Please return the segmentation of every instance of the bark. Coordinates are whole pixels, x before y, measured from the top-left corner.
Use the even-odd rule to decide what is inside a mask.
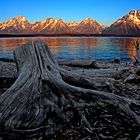
[[[15,53],[15,58],[19,72],[18,77],[13,85],[5,92],[0,96],[0,132],[14,132],[26,135],[31,134],[44,129],[47,134],[52,134],[61,129],[75,116],[68,113],[71,108],[73,112],[79,107],[92,106],[96,100],[116,107],[123,111],[126,115],[132,118],[139,127],[140,123],[140,117],[133,111],[132,106],[140,106],[139,101],[127,98],[108,92],[102,90],[95,80],[86,76],[82,76],[72,72],[65,70],[59,66],[53,57],[47,45],[39,41],[26,44],[16,49]],[[81,120],[88,129],[89,131],[93,130],[90,123],[86,118],[85,114],[78,112]]]

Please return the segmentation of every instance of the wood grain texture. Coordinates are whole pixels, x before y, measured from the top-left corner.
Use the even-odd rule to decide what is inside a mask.
[[[16,49],[14,53],[18,69],[19,74],[17,79],[13,85],[5,92],[0,96],[0,131],[10,131],[22,133],[27,134],[35,132],[40,130],[45,129],[48,134],[53,133],[58,130],[63,128],[65,122],[69,122],[69,121],[72,116],[65,111],[70,107],[74,108],[87,106],[91,106],[95,101],[100,101],[114,106],[118,108],[123,111],[126,115],[130,116],[139,126],[140,124],[140,117],[129,107],[133,104],[134,105],[140,106],[140,102],[136,100],[129,99],[103,90],[100,85],[97,84],[96,79],[92,78],[72,72],[66,70],[60,67],[54,59],[47,45],[40,41],[31,42],[20,47]],[[87,128],[92,129],[84,114],[78,113],[81,119],[85,124]],[[108,83],[112,86],[114,81],[111,79],[106,79],[110,82],[105,82],[104,81],[104,86],[108,86]]]

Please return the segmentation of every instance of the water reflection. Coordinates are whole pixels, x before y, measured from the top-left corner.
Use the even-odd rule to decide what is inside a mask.
[[[14,50],[18,47],[30,41],[39,40],[41,40],[48,44],[49,47],[54,55],[55,58],[58,59],[68,60],[79,59],[111,59],[115,57],[127,59],[130,58],[130,59],[134,59],[134,57],[132,56],[136,55],[136,51],[134,45],[133,45],[136,40],[140,38],[127,38],[99,37],[51,37],[35,37],[33,38],[0,38],[0,57],[12,57],[13,50]]]
[[[120,38],[118,39],[112,38],[109,40],[113,43],[111,44],[117,47],[114,48],[117,48],[118,50],[117,46],[119,45],[119,51],[118,54],[120,52],[124,53],[128,55],[128,58],[132,59],[133,60],[134,60],[134,56],[136,56],[137,55],[136,50],[136,48],[134,46],[134,42],[138,40],[140,40],[139,38]],[[116,52],[117,53],[117,49]]]

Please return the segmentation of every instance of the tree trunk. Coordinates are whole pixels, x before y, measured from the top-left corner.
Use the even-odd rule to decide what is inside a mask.
[[[140,105],[139,101],[133,100],[113,94],[108,92],[100,91],[95,81],[88,77],[79,75],[75,73],[65,70],[58,65],[54,59],[48,47],[43,42],[37,41],[30,43],[26,44],[18,48],[14,53],[19,73],[18,77],[13,85],[5,92],[0,96],[0,121],[1,131],[5,132],[9,131],[22,133],[27,134],[35,132],[40,130],[45,129],[48,134],[53,133],[63,128],[65,123],[70,121],[72,117],[67,111],[71,108],[74,110],[78,107],[90,106],[94,104],[95,101],[100,101],[114,106],[125,112],[125,114],[132,118],[139,126],[140,124],[140,118],[131,108],[132,104],[138,106]],[[91,131],[92,129],[90,123],[86,119],[85,114],[79,113],[80,118]]]

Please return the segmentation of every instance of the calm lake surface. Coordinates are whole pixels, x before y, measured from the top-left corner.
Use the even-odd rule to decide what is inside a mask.
[[[109,60],[114,58],[120,58],[125,61],[126,60],[133,60],[135,55],[136,55],[136,51],[134,45],[133,45],[136,40],[140,40],[140,38],[122,37],[31,37],[17,38],[13,37],[15,38],[0,38],[0,58],[13,58],[13,50],[14,50],[18,47],[27,42],[37,40],[41,40],[48,44],[49,47],[55,58],[61,60],[72,60],[76,59],[87,60],[92,60],[94,59],[99,60],[106,59],[104,60]]]

